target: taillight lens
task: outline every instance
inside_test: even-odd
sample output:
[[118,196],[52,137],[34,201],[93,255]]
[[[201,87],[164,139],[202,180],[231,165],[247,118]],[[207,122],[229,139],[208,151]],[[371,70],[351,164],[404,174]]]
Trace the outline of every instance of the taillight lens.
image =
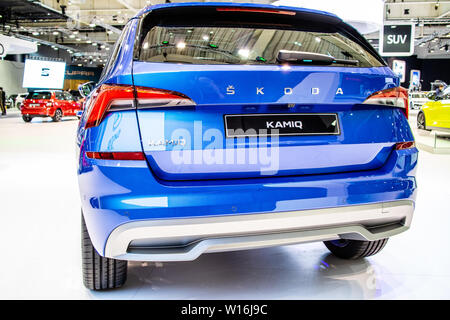
[[401,150],[410,149],[415,147],[415,142],[413,141],[407,141],[409,142],[404,142],[396,143],[395,148],[396,146],[396,150]]
[[86,152],[86,155],[88,158],[106,160],[145,160],[145,156],[143,152]]
[[397,88],[392,88],[379,91],[374,93],[367,98],[363,103],[366,104],[371,104],[384,105],[401,108],[407,119],[408,117],[408,90],[402,87],[395,87]]
[[88,101],[86,107],[88,111],[87,122],[86,120],[85,129],[99,125],[108,111],[116,111],[136,108],[135,101],[135,91],[136,89],[137,108],[154,108],[169,107],[187,105],[195,105],[193,101],[187,97],[181,94],[166,90],[141,87],[136,87],[124,85],[110,85],[104,84],[94,91]]

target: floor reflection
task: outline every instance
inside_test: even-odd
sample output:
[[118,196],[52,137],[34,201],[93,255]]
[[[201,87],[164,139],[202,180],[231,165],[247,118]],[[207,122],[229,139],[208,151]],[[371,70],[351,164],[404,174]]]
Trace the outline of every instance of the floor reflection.
[[377,278],[376,268],[366,259],[353,261],[341,260],[328,253],[321,243],[314,244],[290,246],[235,252],[206,254],[191,262],[167,263],[147,263],[133,262],[129,263],[128,281],[121,290],[91,293],[95,298],[104,298],[167,299],[370,299],[378,297],[381,292]]

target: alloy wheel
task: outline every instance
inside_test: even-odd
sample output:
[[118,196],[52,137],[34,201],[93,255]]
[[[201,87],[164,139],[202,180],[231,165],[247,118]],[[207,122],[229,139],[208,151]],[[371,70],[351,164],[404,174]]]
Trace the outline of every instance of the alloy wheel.
[[425,129],[425,118],[423,113],[419,113],[418,117],[417,118],[417,128],[420,129]]

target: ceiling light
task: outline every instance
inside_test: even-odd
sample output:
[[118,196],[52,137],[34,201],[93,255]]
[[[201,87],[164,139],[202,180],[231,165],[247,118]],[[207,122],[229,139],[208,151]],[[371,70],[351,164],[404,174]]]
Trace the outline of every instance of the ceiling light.
[[81,41],[81,38],[77,38],[76,41]]
[[250,51],[247,49],[240,49],[238,52],[239,55],[245,59],[247,59],[249,57]]
[[176,47],[179,49],[184,49],[186,47],[186,43],[182,42],[178,42],[180,43],[177,43]]
[[208,41],[209,39],[210,38],[206,35],[203,35],[202,39],[205,41]]
[[36,32],[31,33],[36,36],[39,35],[39,32],[35,31]]
[[55,31],[51,34],[56,35],[60,34],[59,33],[58,31]]
[[70,34],[72,35],[68,35],[70,36],[68,37],[72,39],[76,37],[75,36],[74,34]]

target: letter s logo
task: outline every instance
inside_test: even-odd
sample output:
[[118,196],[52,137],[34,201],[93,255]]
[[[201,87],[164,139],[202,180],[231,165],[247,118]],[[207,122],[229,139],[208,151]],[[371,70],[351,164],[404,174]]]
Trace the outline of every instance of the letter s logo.
[[48,68],[42,68],[41,71],[41,76],[44,77],[48,77],[49,75],[49,73],[50,69]]

